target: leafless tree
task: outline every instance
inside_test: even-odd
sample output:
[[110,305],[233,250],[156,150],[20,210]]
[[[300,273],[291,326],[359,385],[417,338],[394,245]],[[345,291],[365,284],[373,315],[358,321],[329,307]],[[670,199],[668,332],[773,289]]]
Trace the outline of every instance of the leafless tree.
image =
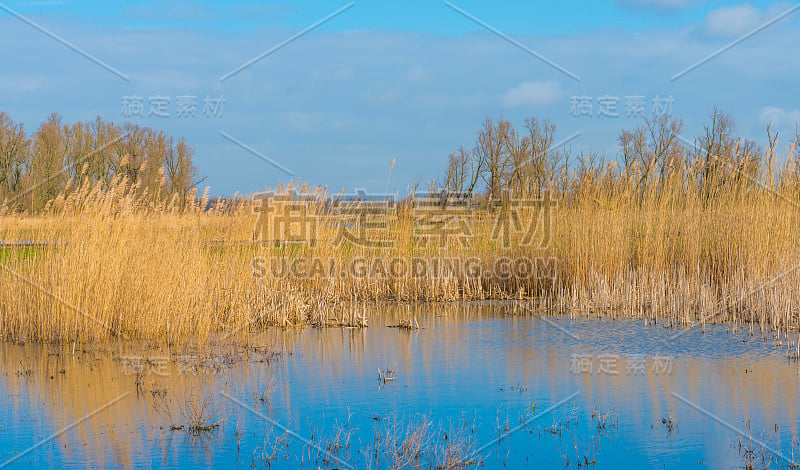
[[514,128],[509,124],[506,130],[503,134],[504,143],[503,144],[507,157],[505,170],[501,172],[501,184],[503,188],[503,193],[519,193],[528,189],[532,179],[531,170],[531,142],[529,137],[525,136],[520,137]]
[[623,130],[618,137],[618,144],[622,157],[623,173],[627,179],[637,175],[639,188],[647,184],[650,180],[665,181],[672,171],[682,168],[686,161],[685,153],[678,139],[683,127],[683,122],[666,115],[652,119],[646,118],[644,125],[638,126],[632,130]]
[[703,159],[704,176],[703,181],[707,191],[711,189],[711,185],[724,176],[726,165],[731,163],[735,142],[733,135],[735,128],[734,122],[730,116],[715,107],[711,112],[711,123],[704,126],[705,135],[699,137],[699,151],[702,153],[698,156]]
[[638,168],[649,166],[650,160],[648,154],[647,139],[644,127],[637,127],[631,131],[627,130],[623,130],[619,136],[618,140],[618,144],[621,150],[622,158],[623,171],[626,177],[634,176]]
[[444,180],[445,182],[444,187],[447,191],[465,194],[473,194],[476,185],[479,181],[482,169],[481,163],[478,159],[475,151],[470,151],[462,146],[456,152],[449,154],[447,173]]
[[487,118],[484,122],[483,126],[478,135],[476,150],[482,177],[486,185],[490,200],[498,200],[502,199],[504,175],[507,169],[508,161],[508,154],[506,146],[510,123],[500,118],[496,125],[491,118]]
[[678,139],[683,127],[683,121],[671,118],[669,115],[665,114],[660,117],[645,120],[646,125],[650,141],[650,147],[652,158],[652,163],[656,165],[662,182],[666,179],[671,170],[681,167],[684,162],[684,154],[682,146]]
[[531,182],[538,191],[543,190],[548,180],[553,178],[557,167],[560,154],[560,150],[552,148],[554,138],[556,130],[556,126],[548,120],[544,120],[540,121],[536,118],[526,118],[525,122],[525,126],[528,131],[528,136],[530,140],[530,155],[528,160],[529,172]]
[[186,199],[192,188],[196,186],[197,171],[191,162],[195,151],[191,146],[189,146],[182,137],[174,148],[170,144],[167,150],[164,165],[170,192],[178,195],[182,201]]
[[30,141],[26,137],[23,125],[15,123],[6,113],[0,111],[0,200],[11,196],[20,190],[23,183],[22,178],[29,152]]
[[37,211],[68,188],[76,188],[87,182],[92,186],[99,182],[106,188],[114,176],[123,176],[126,182],[142,196],[146,195],[156,200],[165,200],[172,194],[177,194],[183,202],[202,180],[192,162],[194,151],[182,138],[176,143],[162,132],[130,123],[120,126],[98,119],[91,122],[79,122],[71,125],[63,124],[60,116],[54,113],[28,138],[22,125],[15,123],[6,113],[0,113],[0,200],[8,200],[19,194],[26,194],[13,208]]
[[36,210],[43,208],[47,202],[55,198],[64,188],[66,181],[66,175],[64,171],[66,163],[66,140],[61,118],[58,114],[52,113],[46,122],[42,124],[33,136],[33,155],[31,159],[28,174],[29,179],[27,183],[30,193],[31,209]]

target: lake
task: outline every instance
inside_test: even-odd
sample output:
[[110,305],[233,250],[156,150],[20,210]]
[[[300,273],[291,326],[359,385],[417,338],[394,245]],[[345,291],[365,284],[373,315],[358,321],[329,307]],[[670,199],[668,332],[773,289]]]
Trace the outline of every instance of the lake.
[[[367,329],[325,328],[270,329],[246,346],[218,345],[198,351],[117,344],[97,346],[0,343],[0,467],[127,468],[241,467],[246,468],[461,468],[795,468],[800,459],[799,432],[800,367],[787,353],[786,338],[762,337],[758,326],[718,325],[685,329],[626,320],[531,316],[512,305],[374,305]],[[416,318],[421,329],[394,328],[401,318]]]

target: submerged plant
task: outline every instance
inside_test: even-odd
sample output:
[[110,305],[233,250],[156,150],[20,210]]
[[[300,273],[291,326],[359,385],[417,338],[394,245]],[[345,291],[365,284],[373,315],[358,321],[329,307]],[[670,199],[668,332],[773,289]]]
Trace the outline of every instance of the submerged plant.
[[199,397],[195,395],[188,395],[176,402],[164,395],[153,395],[153,406],[155,410],[167,424],[167,428],[171,431],[183,430],[192,435],[199,435],[215,431],[220,425],[217,408],[210,396]]

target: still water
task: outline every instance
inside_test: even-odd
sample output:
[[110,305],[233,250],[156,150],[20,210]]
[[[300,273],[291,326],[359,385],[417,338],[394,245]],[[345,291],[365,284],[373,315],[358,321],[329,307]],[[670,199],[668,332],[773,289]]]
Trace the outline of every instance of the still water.
[[[194,468],[198,467],[287,468],[439,468],[466,463],[466,468],[797,468],[800,397],[800,369],[774,337],[751,336],[750,328],[719,326],[683,331],[631,320],[546,318],[517,315],[505,307],[481,305],[442,309],[430,306],[377,307],[368,329],[313,328],[269,330],[245,348],[214,347],[212,351],[153,349],[123,345],[97,347],[0,344],[0,467],[6,468]],[[418,331],[390,327],[411,308],[421,327]]]

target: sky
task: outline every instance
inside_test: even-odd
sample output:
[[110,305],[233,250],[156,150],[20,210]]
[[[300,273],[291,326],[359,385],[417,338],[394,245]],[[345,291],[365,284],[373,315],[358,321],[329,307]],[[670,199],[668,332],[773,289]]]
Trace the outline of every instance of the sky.
[[787,153],[800,117],[800,4],[785,2],[738,2],[693,0],[527,1],[303,1],[268,4],[257,2],[122,2],[35,0],[0,4],[0,108],[33,132],[51,112],[58,112],[66,122],[93,120],[97,116],[119,123],[131,121],[183,137],[196,149],[195,163],[213,195],[255,192],[295,179],[332,190],[404,191],[416,181],[427,181],[442,176],[449,153],[462,145],[470,148],[485,117],[502,117],[521,127],[526,117],[549,118],[557,127],[556,139],[576,154],[593,150],[612,160],[618,158],[617,137],[622,130],[642,125],[644,118],[666,113],[685,122],[683,137],[690,143],[702,130],[714,105],[734,116],[739,134],[765,145],[767,124],[779,132],[779,149]]

